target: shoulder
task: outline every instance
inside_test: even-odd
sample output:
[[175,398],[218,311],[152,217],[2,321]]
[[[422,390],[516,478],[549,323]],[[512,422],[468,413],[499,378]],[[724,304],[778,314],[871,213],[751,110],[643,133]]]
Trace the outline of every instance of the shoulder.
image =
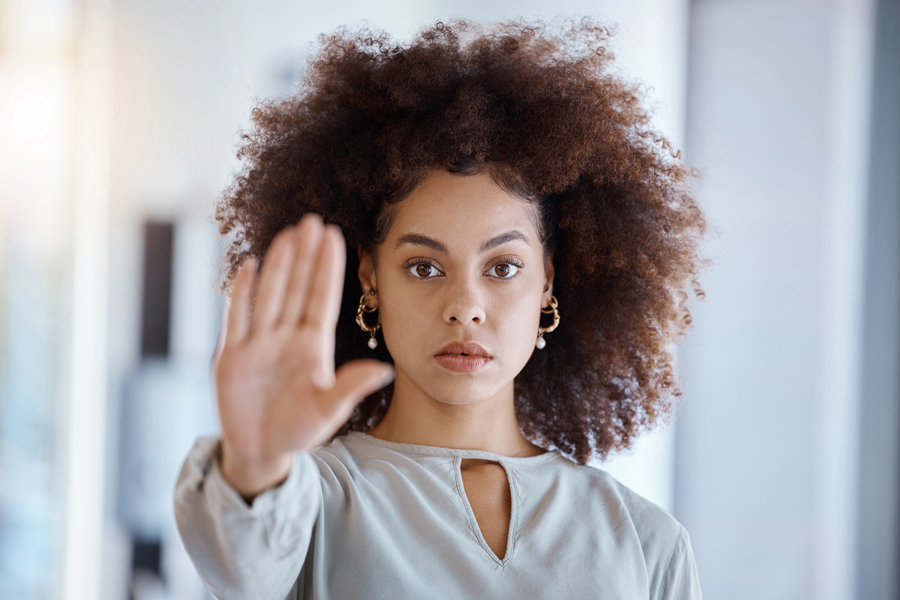
[[345,494],[351,489],[358,489],[361,485],[368,488],[367,482],[375,481],[399,468],[398,461],[402,461],[404,457],[373,444],[363,442],[356,436],[349,434],[335,437],[330,443],[314,450],[310,453],[319,468],[324,493]]
[[395,461],[396,457],[390,456],[379,447],[372,444],[362,443],[353,433],[334,437],[328,444],[326,444],[310,452],[323,471],[344,472],[349,474],[358,473],[363,469],[379,463]]
[[685,528],[675,517],[658,505],[635,492],[604,471],[596,469],[601,472],[605,481],[617,491],[628,514],[641,545],[649,578],[651,598],[678,600],[701,600],[698,575],[688,532]]
[[628,514],[644,549],[646,554],[658,551],[671,553],[686,534],[685,528],[667,511],[655,503],[634,491],[600,468],[593,468],[610,488],[614,490]]
[[578,475],[589,489],[589,494],[599,499],[604,505],[603,509],[609,514],[612,525],[623,535],[633,535],[639,542],[651,589],[651,598],[699,598],[699,587],[689,535],[684,526],[670,513],[655,503],[637,493],[600,468],[572,464],[567,469]]
[[655,503],[635,492],[604,470],[598,467],[581,465],[565,460],[566,465],[563,469],[571,472],[572,476],[578,478],[589,494],[602,500],[608,510],[630,525],[641,540],[643,545],[652,546],[667,545],[674,548],[685,529],[670,513]]
[[359,462],[358,458],[345,443],[347,436],[338,436],[325,445],[309,452],[317,464],[322,475],[326,479],[337,477],[344,475],[348,476],[359,469]]

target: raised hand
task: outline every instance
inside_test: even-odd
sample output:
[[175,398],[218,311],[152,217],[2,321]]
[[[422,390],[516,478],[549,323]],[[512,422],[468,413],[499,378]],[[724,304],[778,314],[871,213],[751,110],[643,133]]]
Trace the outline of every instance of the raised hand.
[[308,213],[296,226],[287,227],[273,239],[257,276],[257,261],[251,257],[241,264],[226,311],[227,325],[220,340],[213,366],[217,402],[222,431],[222,473],[228,482],[247,499],[282,481],[290,471],[292,451],[317,448],[341,426],[361,399],[388,383],[394,375],[391,365],[367,358],[350,362],[334,372],[335,329],[339,312],[346,260],[345,245],[338,226],[324,225],[320,216]]

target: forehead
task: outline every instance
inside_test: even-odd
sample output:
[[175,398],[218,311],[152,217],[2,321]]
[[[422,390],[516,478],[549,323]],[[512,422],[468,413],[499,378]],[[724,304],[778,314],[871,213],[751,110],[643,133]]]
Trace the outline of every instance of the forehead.
[[534,206],[501,188],[487,172],[470,175],[455,174],[444,171],[431,171],[408,196],[394,207],[393,223],[386,240],[394,240],[409,233],[424,234],[438,239],[451,248],[455,246],[461,250],[476,249],[485,240],[503,231],[517,229],[527,236],[535,248],[540,246],[534,220],[536,213]]

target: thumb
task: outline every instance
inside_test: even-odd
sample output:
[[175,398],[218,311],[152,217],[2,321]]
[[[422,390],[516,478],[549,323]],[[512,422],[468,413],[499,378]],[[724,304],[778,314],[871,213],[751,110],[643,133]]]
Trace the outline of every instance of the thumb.
[[357,404],[362,399],[393,381],[394,377],[394,370],[392,365],[373,359],[357,359],[341,366],[335,373],[335,383],[330,391],[331,401],[338,403],[348,403],[351,408]]

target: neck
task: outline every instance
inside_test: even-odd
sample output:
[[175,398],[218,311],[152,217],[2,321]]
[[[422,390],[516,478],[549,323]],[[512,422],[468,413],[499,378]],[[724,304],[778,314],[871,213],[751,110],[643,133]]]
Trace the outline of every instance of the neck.
[[474,404],[451,404],[437,400],[416,387],[398,371],[390,407],[381,422],[367,433],[377,438],[401,443],[492,452],[504,456],[531,456],[543,453],[543,449],[529,442],[520,431],[514,409],[513,382],[492,397]]

